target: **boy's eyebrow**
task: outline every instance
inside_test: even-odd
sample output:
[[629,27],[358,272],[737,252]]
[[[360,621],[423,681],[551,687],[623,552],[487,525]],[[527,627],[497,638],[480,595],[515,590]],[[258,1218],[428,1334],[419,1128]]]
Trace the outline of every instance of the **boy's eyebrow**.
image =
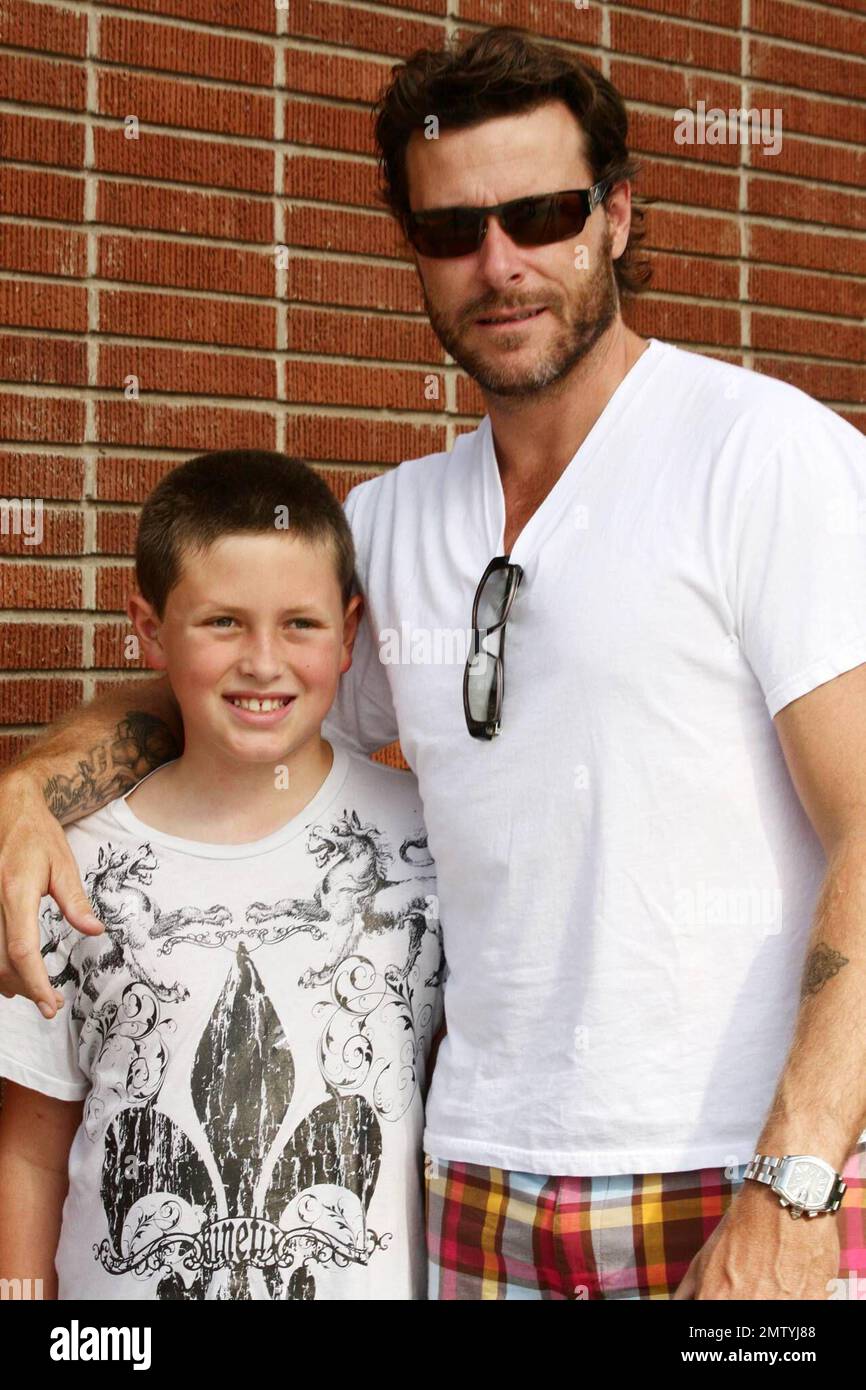
[[[218,599],[208,599],[194,606],[193,611],[195,613],[212,611],[229,614],[246,614],[251,610],[234,602],[221,603]],[[306,599],[293,604],[286,605],[281,611],[285,613],[319,612],[319,605],[315,599]]]

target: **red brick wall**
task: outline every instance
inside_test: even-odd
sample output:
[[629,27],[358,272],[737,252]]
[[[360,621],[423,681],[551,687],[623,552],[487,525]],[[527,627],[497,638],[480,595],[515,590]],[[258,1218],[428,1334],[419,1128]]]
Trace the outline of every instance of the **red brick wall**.
[[[323,469],[339,493],[371,472],[445,446],[482,411],[478,391],[445,357],[425,318],[414,271],[376,200],[369,106],[394,61],[453,32],[504,21],[573,46],[609,74],[631,104],[633,145],[644,160],[639,189],[657,200],[648,217],[655,289],[628,314],[637,329],[789,379],[866,429],[866,23],[862,0],[638,0],[580,8],[561,0],[451,0],[410,0],[390,6],[283,0],[136,0],[77,4],[0,0],[0,120],[2,124],[0,328],[0,497],[44,498],[44,538],[36,548],[14,534],[0,535],[0,599],[6,612],[0,640],[0,762],[9,758],[39,726],[123,672],[124,607],[137,505],[162,472],[197,449],[256,444],[296,452]],[[774,158],[748,146],[677,146],[672,112],[701,100],[709,106],[782,109],[784,145]],[[426,399],[425,378],[439,377],[439,400]],[[124,117],[138,117],[138,139],[125,138]],[[139,399],[125,399],[124,382],[138,377]],[[289,247],[287,268],[276,267],[275,246]]]

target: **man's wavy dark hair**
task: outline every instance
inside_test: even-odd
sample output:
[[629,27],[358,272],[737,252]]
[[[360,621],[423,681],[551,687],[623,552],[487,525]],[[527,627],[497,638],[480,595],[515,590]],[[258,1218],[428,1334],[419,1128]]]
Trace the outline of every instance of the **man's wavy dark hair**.
[[[525,30],[512,26],[494,26],[441,49],[420,49],[404,63],[393,66],[391,79],[373,109],[381,185],[379,196],[405,230],[404,217],[410,211],[405,156],[410,136],[435,114],[441,130],[465,128],[493,117],[531,111],[545,102],[558,99],[566,103],[584,130],[594,182],[606,178],[614,183],[633,179],[640,168],[627,149],[628,117],[621,95],[595,68],[563,48],[540,42]],[[644,199],[633,200],[631,231],[625,251],[613,264],[620,293],[634,295],[641,291],[651,276],[651,267],[638,248],[644,236]]]

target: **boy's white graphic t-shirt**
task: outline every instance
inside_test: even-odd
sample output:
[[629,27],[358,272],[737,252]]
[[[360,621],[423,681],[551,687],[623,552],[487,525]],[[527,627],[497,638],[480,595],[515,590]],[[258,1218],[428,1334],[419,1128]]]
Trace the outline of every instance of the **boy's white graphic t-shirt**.
[[27,999],[0,1000],[0,1074],[49,1096],[86,1102],[70,1155],[68,1188],[56,1261],[61,1299],[418,1299],[426,1291],[421,1150],[426,1058],[441,1015],[442,956],[436,885],[414,778],[335,747],[332,769],[312,801],[292,821],[261,841],[234,845],[198,843],[164,834],[139,821],[123,797],[67,829],[68,839],[105,934],[88,939],[69,927],[49,898],[41,906],[43,956],[67,1003],[55,1020],[44,1021]]
[[491,558],[502,554],[505,512],[489,417],[446,452],[414,460],[355,488],[347,500],[368,612],[326,730],[368,752],[397,736],[419,784],[438,881],[448,969],[444,1000],[447,1024],[428,1099],[425,1148],[436,1157],[556,1175],[680,1171],[750,1159],[792,1037],[807,941],[826,861],[794,789],[772,720],[783,706],[866,660],[866,441],[852,426],[804,394],[778,381],[652,340],[517,539],[510,558],[525,571],[507,623],[501,735],[489,742],[469,737],[461,689],[476,587]]

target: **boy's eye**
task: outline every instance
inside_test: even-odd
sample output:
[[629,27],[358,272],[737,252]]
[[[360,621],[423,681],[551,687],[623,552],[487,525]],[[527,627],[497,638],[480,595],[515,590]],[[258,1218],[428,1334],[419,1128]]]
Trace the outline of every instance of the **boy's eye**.
[[[302,629],[310,629],[314,628],[318,625],[314,620],[304,617],[298,617],[288,620],[288,626],[298,626]],[[208,625],[225,628],[228,624],[233,624],[237,621],[231,616],[227,615],[223,615],[208,620]]]

